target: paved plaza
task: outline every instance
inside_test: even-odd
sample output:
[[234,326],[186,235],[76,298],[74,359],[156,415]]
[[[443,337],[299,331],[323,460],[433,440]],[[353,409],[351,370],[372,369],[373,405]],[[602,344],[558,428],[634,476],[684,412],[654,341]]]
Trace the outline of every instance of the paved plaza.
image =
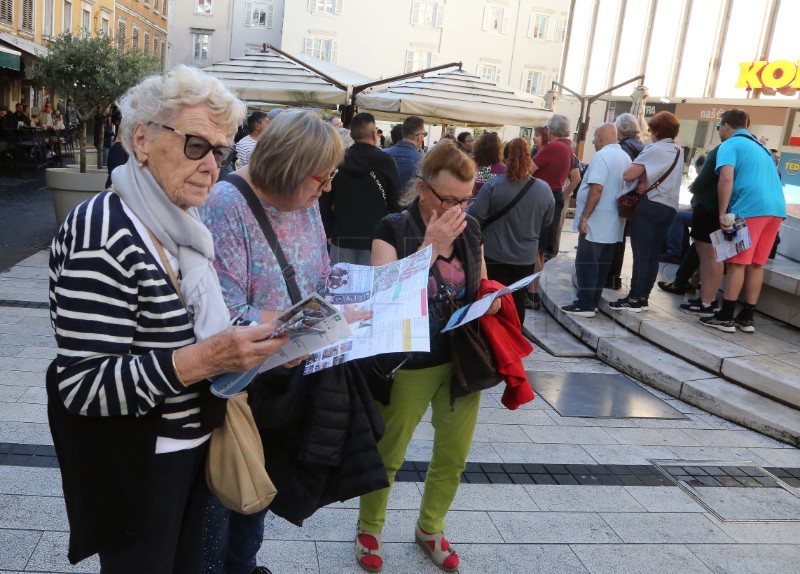
[[[447,535],[461,553],[463,573],[707,573],[796,572],[800,559],[800,511],[793,487],[800,487],[800,450],[742,428],[650,388],[651,394],[684,415],[685,419],[564,417],[540,397],[514,412],[500,406],[501,386],[484,394],[476,435],[463,483],[448,518]],[[67,521],[46,418],[44,371],[56,352],[47,312],[47,251],[39,251],[0,275],[0,572],[98,572],[96,558],[71,567],[66,560]],[[322,508],[301,529],[270,515],[260,559],[276,574],[357,573],[352,546],[357,514],[357,500]],[[384,537],[386,573],[438,573],[413,542],[413,525],[420,502],[425,463],[431,454],[433,429],[427,420],[418,429],[406,457],[408,462],[392,494]],[[594,357],[556,357],[539,348],[524,363],[535,373],[617,373]],[[546,316],[529,311],[535,332],[558,329]],[[774,480],[755,471],[765,467],[788,488],[778,488]],[[665,475],[652,461],[674,461]],[[706,495],[694,498],[692,489],[678,487],[679,479]],[[763,477],[753,481],[748,473]]]

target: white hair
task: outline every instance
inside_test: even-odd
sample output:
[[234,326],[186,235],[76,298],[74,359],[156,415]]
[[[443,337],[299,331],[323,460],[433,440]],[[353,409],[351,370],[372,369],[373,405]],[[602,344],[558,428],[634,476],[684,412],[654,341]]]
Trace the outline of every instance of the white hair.
[[232,139],[239,125],[243,122],[246,112],[246,106],[216,78],[196,68],[180,65],[164,74],[150,76],[129,90],[117,103],[122,116],[120,127],[122,144],[129,154],[134,154],[133,137],[136,126],[151,123],[170,124],[179,116],[183,108],[196,105],[204,105],[209,108],[213,120],[225,133],[228,139]]
[[555,135],[561,137],[568,137],[570,134],[570,130],[569,121],[567,117],[561,114],[554,114],[547,122],[545,125],[549,128],[550,132]]
[[641,132],[637,117],[630,113],[623,113],[617,117],[614,123],[616,126],[620,137],[632,136],[636,136]]

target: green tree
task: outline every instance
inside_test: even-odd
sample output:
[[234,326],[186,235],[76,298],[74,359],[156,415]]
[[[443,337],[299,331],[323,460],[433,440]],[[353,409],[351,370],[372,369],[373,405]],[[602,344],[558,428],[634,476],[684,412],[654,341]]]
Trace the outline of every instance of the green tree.
[[[107,109],[131,87],[148,75],[157,72],[159,64],[156,58],[135,50],[126,50],[106,35],[79,37],[66,33],[55,40],[50,46],[50,52],[28,71],[28,76],[34,84],[51,88],[71,102],[82,119],[79,134],[80,160],[80,173],[86,173],[86,120]],[[98,168],[102,169],[102,155],[98,149],[97,158]]]

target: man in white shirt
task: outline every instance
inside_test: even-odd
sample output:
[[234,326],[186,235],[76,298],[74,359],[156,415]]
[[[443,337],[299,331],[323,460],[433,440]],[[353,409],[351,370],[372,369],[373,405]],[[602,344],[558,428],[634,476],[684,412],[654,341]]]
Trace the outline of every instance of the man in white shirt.
[[250,134],[241,139],[236,145],[237,156],[241,166],[247,165],[251,154],[256,144],[258,137],[269,122],[268,115],[258,109],[250,114],[248,118],[248,126],[250,130]]
[[625,220],[618,215],[617,197],[629,191],[622,174],[632,164],[630,159],[617,142],[617,131],[614,123],[604,123],[596,129],[593,142],[597,152],[588,167],[577,194],[574,230],[580,232],[575,262],[577,283],[577,301],[560,309],[568,314],[594,318],[595,313],[613,256],[616,242],[622,241]]

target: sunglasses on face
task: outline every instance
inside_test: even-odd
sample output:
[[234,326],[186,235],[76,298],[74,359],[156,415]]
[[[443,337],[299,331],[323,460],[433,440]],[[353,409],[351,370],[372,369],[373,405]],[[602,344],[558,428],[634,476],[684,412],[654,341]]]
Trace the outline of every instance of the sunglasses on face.
[[332,181],[338,172],[338,168],[333,170],[330,174],[326,176],[321,176],[313,175],[309,176],[315,181],[319,183],[319,189],[323,188]]
[[184,154],[186,158],[197,161],[202,159],[210,152],[212,152],[216,165],[220,168],[228,166],[231,162],[234,156],[235,150],[228,146],[215,146],[206,139],[201,136],[185,133],[172,127],[166,125],[153,123],[151,124],[173,132],[185,138],[184,150]]
[[423,178],[420,178],[428,187],[434,195],[440,202],[442,207],[448,209],[457,206],[465,209],[471,206],[475,199],[474,197],[459,200],[454,198],[444,198],[440,196],[429,182]]

